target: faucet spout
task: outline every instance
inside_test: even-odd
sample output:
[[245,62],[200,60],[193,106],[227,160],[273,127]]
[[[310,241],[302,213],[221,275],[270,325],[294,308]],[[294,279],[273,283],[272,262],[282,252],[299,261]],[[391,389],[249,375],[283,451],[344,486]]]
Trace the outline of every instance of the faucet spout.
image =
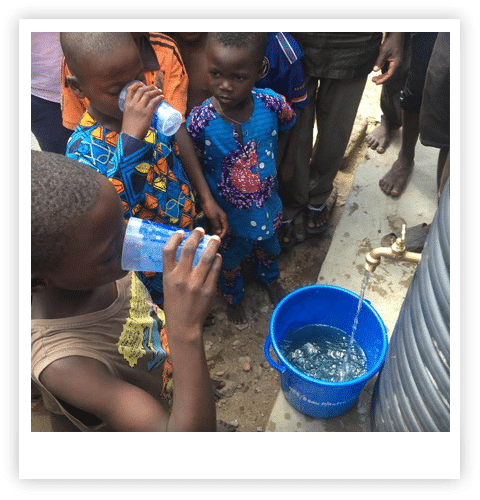
[[402,228],[402,233],[390,247],[378,247],[367,253],[365,268],[368,272],[373,273],[378,265],[380,264],[382,257],[387,257],[399,261],[412,262],[418,264],[421,260],[421,253],[411,252],[405,250],[406,238],[406,225],[404,224]]

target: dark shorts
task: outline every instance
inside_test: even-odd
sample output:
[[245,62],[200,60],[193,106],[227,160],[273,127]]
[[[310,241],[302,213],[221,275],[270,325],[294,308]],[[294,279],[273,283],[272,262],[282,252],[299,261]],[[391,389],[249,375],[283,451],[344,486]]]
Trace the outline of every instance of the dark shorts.
[[411,54],[410,66],[407,74],[407,78],[403,89],[400,96],[400,107],[405,111],[419,114],[422,102],[422,96],[429,62],[437,36],[437,32],[411,32],[409,41]]
[[428,69],[420,114],[420,140],[423,145],[440,148],[448,148],[450,145],[450,33],[439,33],[431,58]]

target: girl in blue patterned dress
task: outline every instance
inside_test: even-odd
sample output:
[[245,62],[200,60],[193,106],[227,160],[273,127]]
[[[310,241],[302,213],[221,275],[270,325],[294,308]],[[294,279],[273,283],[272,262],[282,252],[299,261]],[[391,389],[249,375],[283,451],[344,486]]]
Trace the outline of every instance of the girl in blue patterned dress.
[[212,96],[201,105],[193,109],[187,121],[187,129],[195,143],[208,185],[217,202],[227,215],[229,231],[222,241],[220,252],[223,258],[223,266],[220,278],[220,285],[227,302],[227,314],[230,321],[238,324],[246,322],[246,315],[241,303],[244,291],[244,278],[241,272],[241,261],[248,256],[252,257],[254,275],[266,288],[274,305],[285,295],[278,281],[279,273],[277,258],[280,248],[276,232],[282,220],[282,206],[277,190],[278,183],[276,166],[281,158],[288,132],[295,122],[295,114],[282,96],[268,89],[256,89],[253,84],[264,76],[264,58],[266,33],[210,33],[207,42],[207,78]]

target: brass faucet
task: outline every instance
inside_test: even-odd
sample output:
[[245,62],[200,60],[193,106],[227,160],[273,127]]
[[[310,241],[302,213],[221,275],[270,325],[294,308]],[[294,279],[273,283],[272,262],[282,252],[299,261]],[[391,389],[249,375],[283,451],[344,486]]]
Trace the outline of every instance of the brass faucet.
[[372,273],[380,263],[382,257],[388,257],[398,261],[403,261],[416,263],[418,264],[421,260],[421,253],[411,252],[405,250],[406,238],[406,226],[404,223],[401,234],[392,245],[391,247],[378,247],[367,253],[366,260],[365,269]]

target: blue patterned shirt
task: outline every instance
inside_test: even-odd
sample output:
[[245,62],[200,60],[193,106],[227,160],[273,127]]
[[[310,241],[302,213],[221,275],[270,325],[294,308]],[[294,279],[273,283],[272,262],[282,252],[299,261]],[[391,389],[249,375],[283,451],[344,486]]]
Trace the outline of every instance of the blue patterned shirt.
[[219,205],[227,215],[230,229],[237,235],[248,239],[261,241],[272,237],[281,220],[282,205],[277,190],[276,166],[278,143],[278,134],[289,129],[294,125],[296,118],[295,114],[282,96],[268,89],[253,88],[252,93],[254,106],[250,119],[241,124],[243,141],[235,126],[223,119],[216,111],[210,99],[192,110],[187,121],[187,129],[195,144],[209,188]]
[[127,134],[112,131],[96,122],[87,111],[68,142],[66,156],[74,159],[95,169],[108,178],[115,187],[122,201],[127,220],[132,216],[183,228],[192,229],[195,216],[195,201],[191,185],[179,159],[175,136],[167,137],[150,129],[144,140],[139,140]]

